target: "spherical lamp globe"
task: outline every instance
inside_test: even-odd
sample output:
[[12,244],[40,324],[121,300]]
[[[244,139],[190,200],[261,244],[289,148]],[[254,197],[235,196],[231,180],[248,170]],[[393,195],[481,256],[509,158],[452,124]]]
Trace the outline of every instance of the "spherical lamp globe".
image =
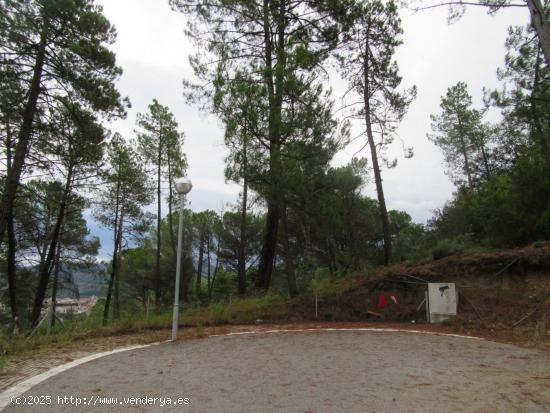
[[175,188],[178,194],[182,195],[190,192],[192,188],[192,183],[188,178],[182,177],[181,178],[177,178],[175,181]]

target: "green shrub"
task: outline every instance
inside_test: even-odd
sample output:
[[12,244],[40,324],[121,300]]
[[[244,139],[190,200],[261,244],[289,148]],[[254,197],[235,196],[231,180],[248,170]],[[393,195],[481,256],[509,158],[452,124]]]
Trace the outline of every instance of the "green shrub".
[[466,249],[464,244],[453,239],[445,239],[438,242],[436,246],[431,250],[431,254],[434,260],[438,260],[448,256],[450,256],[463,253]]

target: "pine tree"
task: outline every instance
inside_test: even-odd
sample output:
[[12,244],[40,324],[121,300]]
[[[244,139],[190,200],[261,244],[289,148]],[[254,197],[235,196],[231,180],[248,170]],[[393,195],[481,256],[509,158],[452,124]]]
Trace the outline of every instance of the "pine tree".
[[505,82],[503,88],[490,92],[490,103],[501,109],[504,120],[503,126],[507,129],[502,132],[499,144],[502,148],[500,155],[504,163],[510,165],[515,159],[506,159],[514,154],[518,154],[522,147],[529,145],[535,145],[547,160],[550,160],[550,65],[546,64],[542,56],[540,41],[531,27],[509,27],[506,43],[507,53],[505,59],[505,66],[496,72],[501,81]]
[[[20,97],[23,93],[17,74],[9,65],[0,65],[0,75],[2,88],[0,90],[0,138],[2,143],[0,151],[5,162],[6,169],[5,174],[1,173],[1,177],[0,186],[4,186],[6,177],[12,173],[13,157],[16,141],[16,129],[21,120],[21,114],[22,110]],[[12,204],[6,214],[7,226],[7,262],[6,269],[8,284],[8,290],[9,300],[12,317],[12,328],[16,333],[19,329],[19,311],[17,303],[16,278],[16,252],[17,244],[15,234],[15,219]],[[0,235],[0,245],[2,241]]]
[[178,125],[169,108],[162,105],[154,98],[147,114],[138,114],[137,124],[139,128],[138,134],[139,150],[144,160],[155,169],[156,176],[157,210],[156,243],[157,247],[154,279],[155,285],[155,305],[160,306],[162,295],[161,264],[161,247],[162,195],[161,188],[164,176],[168,175],[169,191],[169,213],[171,241],[173,252],[175,252],[175,243],[173,233],[172,217],[173,179],[184,174],[186,167],[185,155],[181,151],[183,134],[178,131]]
[[[61,274],[72,266],[81,265],[88,265],[93,261],[99,247],[99,239],[89,237],[89,232],[83,215],[85,209],[89,207],[89,202],[72,188],[67,192],[66,182],[59,181],[31,180],[22,185],[15,204],[17,213],[15,217],[17,241],[17,280],[21,280],[30,267],[36,270],[32,278],[33,282],[19,285],[17,291],[17,300],[33,310],[30,322],[35,322],[34,304],[40,300],[40,309],[49,289],[51,289],[54,302]],[[24,296],[29,296],[22,303],[21,298]],[[53,248],[51,242],[56,239]],[[53,257],[48,261],[50,253]]]
[[[441,113],[437,115],[431,115],[433,134],[428,135],[429,139],[437,145],[443,152],[448,174],[455,185],[461,187],[465,186],[472,191],[481,180],[490,173],[487,144],[487,136],[490,132],[482,121],[482,112],[472,107],[472,98],[467,89],[467,85],[463,82],[460,82],[448,89],[446,94],[441,100]],[[478,171],[485,171],[481,175]]]
[[[115,41],[115,30],[101,13],[101,8],[91,0],[79,0],[69,1],[49,0],[27,1],[3,0],[0,4],[0,50],[2,73],[6,73],[6,66],[10,68],[9,82],[15,78],[23,93],[19,97],[23,102],[22,114],[13,132],[15,137],[12,164],[2,190],[0,210],[0,243],[9,224],[8,220],[31,144],[38,116],[46,118],[50,112],[56,113],[51,104],[60,98],[66,98],[94,111],[109,116],[120,116],[124,114],[124,104],[114,85],[122,70],[115,65],[115,55],[105,46]],[[0,91],[4,92],[7,86],[3,75],[0,79]]]
[[322,73],[322,64],[331,49],[336,47],[342,26],[335,16],[345,16],[348,2],[321,1],[317,2],[280,0],[276,1],[213,1],[170,0],[172,7],[189,15],[187,33],[197,44],[199,52],[191,60],[195,73],[204,84],[194,86],[188,84],[193,98],[203,98],[206,105],[212,112],[219,115],[223,121],[228,120],[225,111],[232,107],[227,101],[235,90],[240,97],[244,91],[257,98],[255,102],[257,123],[239,126],[247,127],[248,143],[261,149],[265,156],[262,193],[267,209],[266,225],[255,286],[266,291],[269,287],[274,264],[282,202],[282,153],[289,140],[299,139],[298,132],[303,124],[315,120],[325,124],[325,119],[317,118],[309,106],[301,99]]
[[63,189],[62,196],[59,202],[55,224],[52,229],[50,242],[44,260],[39,268],[38,283],[31,319],[33,325],[39,321],[40,314],[51,274],[51,269],[54,264],[64,220],[70,205],[72,194],[88,180],[96,174],[98,164],[101,160],[103,151],[104,128],[97,122],[96,117],[89,111],[76,104],[60,99],[61,104],[56,113],[51,115],[50,122],[43,131],[41,140],[36,142],[38,147],[42,152],[51,154],[61,176]]
[[107,152],[107,164],[104,170],[104,183],[99,194],[100,198],[94,213],[95,218],[105,226],[113,231],[113,251],[109,282],[102,323],[107,324],[112,297],[115,292],[115,318],[119,317],[119,302],[118,297],[122,248],[127,244],[126,240],[131,237],[137,237],[148,229],[149,221],[148,215],[143,213],[141,208],[151,202],[153,198],[151,194],[152,186],[147,174],[142,165],[142,161],[130,145],[126,143],[120,134],[115,134],[111,140]]
[[[344,78],[349,81],[350,89],[354,90],[361,98],[360,109],[353,109],[352,116],[362,118],[365,123],[367,142],[370,151],[380,213],[384,236],[384,261],[387,266],[391,257],[391,242],[390,225],[382,181],[380,161],[384,159],[384,151],[393,140],[397,126],[404,116],[411,102],[416,97],[416,87],[403,91],[398,90],[402,79],[399,75],[397,64],[394,60],[395,49],[402,43],[401,36],[402,32],[401,23],[396,5],[393,1],[385,2],[374,0],[363,3],[358,3],[354,11],[355,21],[339,54],[341,72]],[[406,156],[412,156],[410,149]],[[396,160],[389,165],[395,166]]]

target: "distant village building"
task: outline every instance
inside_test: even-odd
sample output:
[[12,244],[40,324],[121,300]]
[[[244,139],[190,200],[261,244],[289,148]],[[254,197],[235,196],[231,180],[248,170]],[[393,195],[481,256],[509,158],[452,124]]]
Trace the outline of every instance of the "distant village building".
[[[61,298],[56,300],[56,313],[59,314],[69,314],[67,313],[78,314],[89,313],[98,300],[97,296],[93,296],[89,297],[82,297],[78,299],[74,298]],[[47,305],[43,311],[45,313],[51,304],[51,298],[46,301]]]

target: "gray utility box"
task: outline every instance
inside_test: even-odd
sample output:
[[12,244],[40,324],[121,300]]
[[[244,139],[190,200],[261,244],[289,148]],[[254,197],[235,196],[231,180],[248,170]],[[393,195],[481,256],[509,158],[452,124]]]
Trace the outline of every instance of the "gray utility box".
[[428,283],[427,300],[427,318],[429,323],[439,323],[448,320],[452,316],[457,314],[458,298],[457,292],[454,283]]

